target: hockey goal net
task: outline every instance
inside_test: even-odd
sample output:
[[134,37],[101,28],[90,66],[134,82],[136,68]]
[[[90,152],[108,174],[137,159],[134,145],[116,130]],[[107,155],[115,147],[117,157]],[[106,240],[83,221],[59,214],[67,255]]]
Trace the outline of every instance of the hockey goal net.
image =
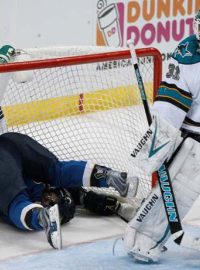
[[[1,104],[8,131],[19,132],[30,135],[52,151],[62,160],[74,159],[87,160],[122,171],[126,171],[131,175],[138,175],[140,179],[138,197],[142,198],[146,196],[151,187],[151,180],[132,164],[130,154],[147,128],[147,122],[130,57],[129,50],[98,47],[54,47],[39,49],[26,49],[20,52],[20,57],[15,60],[19,62],[1,65],[0,72],[9,72],[10,76]],[[156,91],[160,82],[162,61],[160,53],[154,48],[136,50],[143,79],[149,101],[151,105]],[[30,61],[24,61],[28,55]]]

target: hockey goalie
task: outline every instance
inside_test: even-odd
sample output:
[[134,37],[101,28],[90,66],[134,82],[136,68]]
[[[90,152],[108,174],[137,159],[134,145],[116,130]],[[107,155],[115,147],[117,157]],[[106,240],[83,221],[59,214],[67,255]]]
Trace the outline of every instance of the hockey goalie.
[[[164,196],[166,209],[164,207],[160,191],[160,187],[157,185],[142,204],[135,217],[129,222],[124,235],[124,245],[128,253],[136,259],[146,261],[157,261],[161,252],[166,250],[165,244],[171,234],[168,225],[167,214],[170,221],[176,223],[178,218],[173,203],[171,190],[166,184],[167,177],[163,162],[167,165],[172,184],[180,218],[182,220],[192,206],[200,193],[200,93],[200,78],[199,74],[200,70],[200,12],[199,10],[194,20],[194,28],[195,34],[190,36],[182,41],[175,50],[170,61],[168,68],[163,80],[160,85],[153,107],[152,113],[154,116],[153,122],[148,131],[148,136],[144,135],[146,140],[141,150],[138,151],[134,150],[131,154],[135,164],[141,168],[148,174],[157,170],[161,180],[161,187],[164,192]],[[199,237],[191,243],[186,243],[188,247],[194,248],[199,250]]]

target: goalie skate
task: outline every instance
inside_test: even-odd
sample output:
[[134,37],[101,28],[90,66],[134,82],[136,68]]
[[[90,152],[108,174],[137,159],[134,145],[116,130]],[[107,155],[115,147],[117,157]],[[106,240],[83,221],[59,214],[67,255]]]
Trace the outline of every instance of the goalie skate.
[[133,259],[137,261],[145,262],[146,263],[150,263],[155,262],[153,260],[148,257],[132,252],[129,252],[128,255]]
[[[128,255],[133,259],[137,261],[148,263],[154,263],[158,261],[158,258],[156,257],[146,256],[142,254],[140,254],[137,252],[130,251],[129,253],[128,251]],[[160,247],[160,252],[162,253],[168,250],[167,249],[165,246],[161,246],[163,247]]]
[[62,242],[61,231],[60,222],[58,205],[56,203],[55,205],[49,208],[43,208],[41,211],[40,216],[40,220],[43,227],[45,231],[47,238],[48,241],[51,246],[56,249],[61,249],[62,247]]

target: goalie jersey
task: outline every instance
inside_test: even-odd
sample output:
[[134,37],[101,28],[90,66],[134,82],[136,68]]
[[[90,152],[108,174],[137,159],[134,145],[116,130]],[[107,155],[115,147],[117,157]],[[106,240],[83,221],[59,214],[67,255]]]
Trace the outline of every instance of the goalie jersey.
[[163,80],[160,85],[153,107],[153,113],[158,114],[170,123],[170,124],[179,129],[182,128],[188,130],[189,132],[200,133],[200,50],[199,43],[195,35],[191,35],[180,43],[175,50],[169,63],[167,71]]

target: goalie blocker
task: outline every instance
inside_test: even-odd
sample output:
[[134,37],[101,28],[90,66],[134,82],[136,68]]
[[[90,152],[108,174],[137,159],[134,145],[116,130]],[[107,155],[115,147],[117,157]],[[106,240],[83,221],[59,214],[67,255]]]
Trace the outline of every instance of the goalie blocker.
[[[160,254],[165,249],[164,246],[170,235],[169,227],[159,186],[157,185],[152,191],[141,206],[134,218],[129,223],[126,229],[124,237],[124,246],[128,253],[136,259],[146,261],[157,261]],[[163,161],[170,158],[172,154],[183,139],[180,131],[174,128],[162,119],[156,116],[150,128],[152,133],[138,152],[136,164],[140,164],[139,160],[142,160],[142,167],[145,169],[146,164],[146,172],[150,173],[159,168],[159,173],[162,180],[162,190],[164,191],[165,203],[170,220],[175,223],[178,221],[174,208],[171,191],[166,184],[167,176],[165,173],[165,169],[161,166]],[[181,220],[187,213],[200,193],[200,181],[199,177],[200,173],[200,144],[192,138],[186,138],[177,154],[175,156],[169,167],[169,171],[180,216]],[[187,247],[195,248],[195,245],[200,245],[200,239],[193,239],[191,243],[186,242],[193,238],[185,238],[183,245]],[[174,239],[178,236],[174,233]]]

